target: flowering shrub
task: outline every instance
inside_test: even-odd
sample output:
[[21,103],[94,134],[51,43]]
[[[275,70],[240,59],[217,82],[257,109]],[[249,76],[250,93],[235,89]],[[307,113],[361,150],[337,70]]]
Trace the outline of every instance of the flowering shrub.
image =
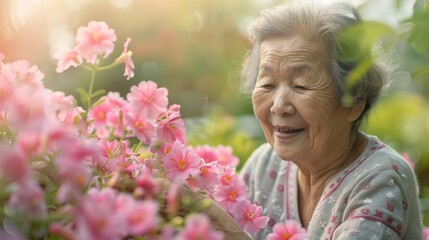
[[[78,28],[74,48],[62,47],[54,56],[58,61],[56,70],[59,74],[71,67],[79,67],[89,70],[91,74],[89,89],[77,88],[84,106],[77,106],[75,98],[45,88],[42,81],[45,75],[27,61],[3,62],[5,56],[0,53],[0,202],[3,209],[0,216],[3,224],[0,234],[0,239],[19,239],[51,237],[59,237],[65,239],[119,239],[139,237],[171,239],[223,239],[223,233],[212,229],[209,218],[187,203],[192,211],[180,215],[178,205],[186,205],[185,196],[180,203],[175,201],[183,184],[220,204],[247,233],[255,233],[266,226],[269,217],[261,216],[262,208],[248,201],[246,187],[235,171],[238,161],[228,146],[211,147],[206,145],[192,148],[186,145],[184,122],[180,114],[180,106],[176,104],[169,105],[168,90],[151,81],[143,81],[131,88],[125,99],[117,93],[93,89],[96,73],[124,63],[125,67],[124,75],[128,80],[134,76],[132,54],[128,49],[130,38],[125,42],[121,55],[108,65],[102,65],[114,50],[114,43],[117,39],[114,30],[109,28],[106,23],[92,21],[87,26]],[[171,182],[165,190],[165,182],[159,179],[166,179]]]

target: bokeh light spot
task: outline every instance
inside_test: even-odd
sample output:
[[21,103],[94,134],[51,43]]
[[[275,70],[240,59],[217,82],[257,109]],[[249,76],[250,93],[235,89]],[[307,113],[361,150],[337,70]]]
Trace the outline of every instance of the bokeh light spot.
[[159,70],[159,64],[157,62],[151,61],[150,62],[146,62],[142,64],[141,69],[142,73],[146,76],[153,76],[157,74]]
[[198,11],[195,11],[194,13],[183,18],[182,23],[181,21],[182,27],[183,29],[190,32],[195,32],[200,31],[203,25],[203,18],[202,14]]

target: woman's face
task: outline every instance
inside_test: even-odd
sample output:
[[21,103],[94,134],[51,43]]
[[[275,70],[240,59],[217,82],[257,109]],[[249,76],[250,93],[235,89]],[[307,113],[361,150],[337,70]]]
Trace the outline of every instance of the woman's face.
[[350,141],[350,131],[352,122],[347,109],[339,104],[336,97],[332,78],[328,69],[329,57],[327,48],[323,43],[310,41],[299,35],[287,37],[275,37],[264,40],[261,44],[259,74],[252,96],[252,100],[255,114],[262,126],[266,139],[273,147],[280,158],[293,161],[305,159],[313,159],[335,150]]

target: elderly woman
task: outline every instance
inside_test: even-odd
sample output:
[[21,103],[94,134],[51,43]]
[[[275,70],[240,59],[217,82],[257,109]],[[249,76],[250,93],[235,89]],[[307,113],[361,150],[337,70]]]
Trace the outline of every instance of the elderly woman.
[[250,25],[249,32],[253,46],[244,65],[242,84],[251,93],[254,112],[262,127],[268,143],[259,147],[247,161],[241,172],[249,189],[252,201],[264,206],[264,214],[270,218],[269,226],[253,239],[265,239],[275,224],[295,220],[308,230],[308,239],[422,239],[422,228],[416,179],[412,170],[405,160],[391,148],[374,136],[369,136],[358,129],[362,121],[376,102],[387,83],[387,67],[380,63],[375,63],[350,91],[354,100],[350,106],[341,102],[346,93],[346,80],[349,73],[358,63],[342,59],[338,36],[341,31],[361,21],[358,11],[348,4],[310,5],[301,4],[285,5],[266,11]]

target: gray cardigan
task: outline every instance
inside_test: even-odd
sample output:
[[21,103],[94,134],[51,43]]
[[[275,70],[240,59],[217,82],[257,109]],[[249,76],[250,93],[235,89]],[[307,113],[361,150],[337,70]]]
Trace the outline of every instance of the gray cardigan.
[[[415,175],[408,163],[395,151],[373,136],[369,136],[369,141],[364,151],[356,161],[340,172],[328,183],[316,208],[308,227],[308,239],[314,240],[325,239],[404,239],[417,240],[422,239],[422,222],[418,196],[418,187]],[[262,144],[252,155],[245,164],[240,173],[249,189],[250,200],[264,206],[263,214],[270,217],[269,225],[257,235],[251,236],[255,239],[264,239],[271,232],[275,223],[291,219],[301,222],[298,209],[297,198],[297,166],[291,162],[279,159],[268,144]]]

